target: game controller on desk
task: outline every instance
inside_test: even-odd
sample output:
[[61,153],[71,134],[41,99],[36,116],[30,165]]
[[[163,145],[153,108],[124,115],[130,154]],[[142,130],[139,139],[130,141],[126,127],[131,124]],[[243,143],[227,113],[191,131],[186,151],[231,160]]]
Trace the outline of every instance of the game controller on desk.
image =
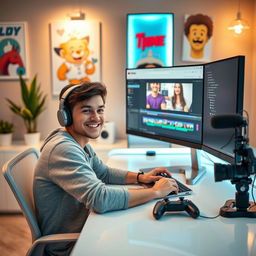
[[184,197],[180,197],[179,200],[175,201],[171,201],[167,199],[167,198],[157,202],[154,207],[153,211],[153,215],[157,220],[160,219],[165,212],[182,211],[186,211],[191,217],[195,218],[199,217],[200,213],[199,209],[197,207],[192,201],[184,199]]

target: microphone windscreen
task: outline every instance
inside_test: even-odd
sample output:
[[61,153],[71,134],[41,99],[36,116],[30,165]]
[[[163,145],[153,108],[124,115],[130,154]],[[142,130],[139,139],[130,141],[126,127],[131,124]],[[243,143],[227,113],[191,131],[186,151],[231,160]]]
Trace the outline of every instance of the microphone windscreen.
[[237,114],[227,114],[225,115],[217,115],[212,117],[211,122],[212,127],[216,129],[233,128],[235,128],[241,126],[243,123],[243,118],[241,115]]

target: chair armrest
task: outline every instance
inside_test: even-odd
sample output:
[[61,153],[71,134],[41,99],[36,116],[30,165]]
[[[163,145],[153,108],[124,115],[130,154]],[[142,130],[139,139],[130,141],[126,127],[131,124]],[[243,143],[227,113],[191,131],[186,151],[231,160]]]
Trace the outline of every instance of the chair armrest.
[[27,253],[27,255],[34,256],[45,255],[43,254],[45,246],[50,245],[48,244],[61,243],[72,242],[76,242],[79,237],[80,233],[64,233],[62,234],[56,234],[48,235],[41,237],[33,242],[33,243],[30,249]]

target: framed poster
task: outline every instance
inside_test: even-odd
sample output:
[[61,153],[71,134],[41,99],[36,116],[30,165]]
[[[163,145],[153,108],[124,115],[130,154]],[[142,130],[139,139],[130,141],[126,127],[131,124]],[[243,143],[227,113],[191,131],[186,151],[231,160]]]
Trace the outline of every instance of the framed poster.
[[28,75],[27,46],[26,42],[27,34],[27,22],[0,22],[0,80],[11,79],[19,79],[19,74],[22,74],[25,79]]
[[51,23],[50,29],[51,31],[51,50],[52,72],[52,83],[53,95],[58,95],[63,87],[68,84],[77,84],[86,81],[101,81],[101,67],[100,44],[100,22],[82,21],[65,21],[63,22],[57,22]]
[[127,68],[143,68],[150,67],[173,66],[174,56],[173,58],[174,44],[174,13],[144,13],[142,14],[127,14],[127,19]]
[[213,23],[212,19],[208,16],[203,14],[197,14],[193,15],[185,15],[184,31],[183,36],[183,42],[182,59],[183,61],[200,62],[207,62],[211,60],[212,35],[213,33]]

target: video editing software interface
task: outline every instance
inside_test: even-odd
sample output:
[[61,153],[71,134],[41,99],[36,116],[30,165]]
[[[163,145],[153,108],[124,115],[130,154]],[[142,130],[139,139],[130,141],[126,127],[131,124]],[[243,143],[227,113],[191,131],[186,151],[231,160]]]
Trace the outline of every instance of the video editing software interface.
[[172,67],[148,69],[127,69],[126,79],[127,101],[127,133],[136,135],[140,135],[196,148],[201,148],[215,155],[220,157],[224,154],[232,158],[234,155],[234,137],[235,129],[231,128],[227,129],[215,129],[211,127],[211,120],[212,116],[222,114],[231,114],[242,113],[243,105],[243,91],[244,59],[243,55],[201,65],[176,66]]
[[[202,136],[202,126],[203,74],[203,65],[198,65],[194,66],[183,66],[167,68],[143,69],[127,69],[127,130],[136,134],[137,132],[154,136],[158,138],[162,137],[166,139],[170,138],[183,141],[186,136],[185,141],[198,144],[201,144]],[[177,94],[182,96],[177,98]]]

